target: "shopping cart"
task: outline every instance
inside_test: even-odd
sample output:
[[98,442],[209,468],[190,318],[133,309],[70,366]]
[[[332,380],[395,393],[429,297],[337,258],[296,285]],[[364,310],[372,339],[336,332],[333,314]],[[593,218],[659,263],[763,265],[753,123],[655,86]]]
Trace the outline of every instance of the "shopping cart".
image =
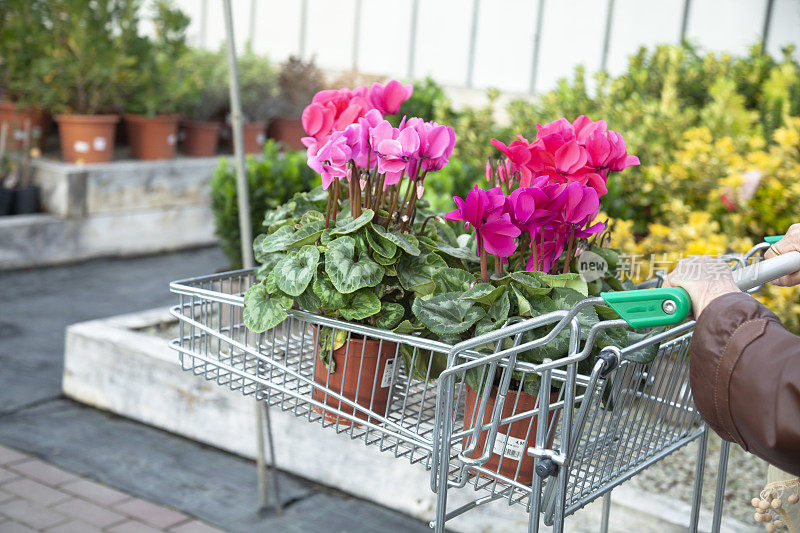
[[[245,270],[172,282],[169,288],[180,297],[172,312],[179,320],[179,337],[171,342],[185,370],[313,422],[430,470],[430,487],[437,495],[436,517],[430,526],[441,533],[447,521],[485,503],[501,499],[530,511],[530,532],[538,531],[540,518],[561,532],[565,517],[603,496],[603,531],[607,531],[611,489],[695,439],[699,444],[690,530],[696,530],[708,430],[693,406],[688,381],[687,353],[694,322],[684,320],[691,307],[684,290],[660,288],[663,274],[639,286],[641,290],[607,294],[581,301],[569,311],[557,311],[515,323],[455,345],[293,310],[285,321],[266,333],[254,334],[243,325],[243,294],[255,280],[253,271]],[[730,256],[737,282],[744,290],[756,290],[764,283],[800,268],[800,252],[759,262],[765,243],[742,255]],[[628,324],[638,327],[675,325],[634,344],[609,344],[597,353],[595,343]],[[582,327],[592,306],[610,304],[623,318],[606,320]],[[470,504],[447,511],[448,490],[474,490],[477,496]],[[723,448],[713,526],[719,528],[727,451]],[[554,344],[563,345],[567,357],[532,364],[530,354],[545,353]]]

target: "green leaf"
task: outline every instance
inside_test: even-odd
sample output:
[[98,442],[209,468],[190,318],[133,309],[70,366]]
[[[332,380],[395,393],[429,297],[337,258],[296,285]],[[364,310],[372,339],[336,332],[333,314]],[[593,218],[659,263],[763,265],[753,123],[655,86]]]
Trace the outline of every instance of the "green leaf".
[[315,243],[322,233],[324,229],[324,221],[312,221],[298,229],[291,237],[287,243],[287,247],[298,247]]
[[321,235],[320,236],[320,243],[323,245],[327,245],[331,242],[332,238],[331,234],[332,230],[329,228],[328,229],[324,229]]
[[407,319],[405,319],[392,330],[394,332],[400,334],[409,334],[419,329],[412,324],[412,322]]
[[354,321],[362,320],[378,313],[381,309],[381,303],[379,299],[372,288],[364,288],[355,292],[349,300],[346,306],[342,307],[339,311],[342,316],[347,320]]
[[396,267],[398,279],[404,289],[412,291],[421,296],[429,295],[434,291],[435,285],[433,279],[433,275],[439,270],[446,267],[445,261],[435,254],[428,254],[418,257],[414,257],[407,255],[401,256],[397,263]]
[[537,273],[536,276],[546,285],[553,288],[568,288],[577,291],[585,297],[588,295],[588,287],[586,282],[579,274],[575,273],[558,274],[554,275],[542,273]]
[[504,294],[507,294],[505,285],[496,287],[487,283],[479,283],[466,291],[459,299],[474,301],[489,306],[493,304],[497,298]]
[[413,236],[403,234],[396,230],[388,231],[380,225],[372,224],[370,227],[374,230],[378,237],[387,240],[403,250],[407,253],[413,256],[419,256],[421,252],[417,245],[413,243]]
[[473,248],[463,247],[456,247],[441,243],[437,243],[438,249],[443,253],[455,258],[475,262],[479,261],[479,258],[476,252]]
[[348,294],[365,287],[373,287],[380,282],[384,274],[382,267],[365,256],[360,256],[358,260],[354,260],[355,246],[355,240],[347,235],[331,241],[325,253],[325,269],[335,288],[341,293]]
[[277,281],[276,281],[274,269],[266,276],[263,282],[265,287],[266,293],[270,295],[278,293],[279,290],[277,286]]
[[275,277],[278,288],[285,293],[291,296],[298,296],[305,291],[314,276],[316,272],[320,257],[320,253],[316,247],[307,245],[302,247],[298,252],[291,252],[278,263],[275,267]]
[[546,285],[535,275],[528,272],[513,272],[508,276],[523,287],[525,292],[531,295],[546,294],[550,292],[551,286]]
[[375,325],[379,328],[390,330],[398,326],[403,320],[405,309],[401,304],[391,302],[381,303],[380,314],[377,318]]
[[323,213],[315,210],[310,210],[303,214],[300,220],[300,225],[306,225],[313,222],[322,222],[324,227],[324,221],[325,217]]
[[264,254],[255,258],[261,264],[256,271],[256,280],[262,281],[274,268],[279,261],[284,258],[286,254],[283,252],[271,252],[273,253]]
[[[583,299],[583,295],[575,290],[568,288],[554,288],[550,295],[553,301],[560,310],[570,310],[579,302]],[[590,328],[600,320],[593,306],[586,306],[577,315],[581,328],[581,338],[585,339]]]
[[254,250],[256,254],[264,254],[286,250],[288,244],[291,240],[295,230],[290,226],[281,226],[278,230],[271,234],[262,234],[257,237],[254,242]]
[[439,294],[449,292],[457,292],[462,293],[468,290],[475,283],[476,279],[472,274],[462,269],[446,267],[447,268],[440,268],[432,272],[432,278],[436,287],[434,294]]
[[394,258],[398,247],[391,241],[387,239],[379,237],[370,225],[370,230],[366,232],[366,237],[369,244],[375,254],[382,256],[385,258]]
[[321,306],[320,300],[315,293],[312,286],[308,286],[302,294],[295,298],[295,303],[299,308],[313,313],[318,312]]
[[370,222],[374,216],[374,212],[370,209],[365,209],[362,214],[355,219],[349,219],[345,221],[338,221],[336,228],[332,231],[332,235],[344,235],[352,233],[361,228]]
[[[636,363],[649,363],[653,361],[657,355],[660,347],[660,343],[655,343],[626,356],[626,359]],[[666,330],[666,327],[659,327],[643,333],[636,331],[627,331],[627,335],[628,339],[627,346],[631,345],[651,337]]]
[[412,309],[415,315],[432,333],[439,335],[446,335],[462,333],[466,331],[474,324],[485,316],[485,311],[471,302],[458,299],[459,293],[453,292],[434,296],[426,300],[415,298]]
[[345,306],[347,299],[343,294],[337,291],[327,276],[318,276],[314,282],[312,288],[315,295],[319,298],[321,307],[328,310],[337,310]]
[[506,322],[510,308],[510,300],[507,292],[504,292],[489,309],[484,318],[476,325],[475,334],[477,336],[498,329]]
[[373,260],[378,263],[384,266],[394,265],[397,261],[400,255],[392,257],[387,257],[377,253],[373,254]]
[[525,317],[532,317],[532,307],[530,303],[526,297],[514,285],[510,285],[517,301],[517,312],[520,316]]
[[265,331],[274,327],[281,323],[288,316],[286,309],[290,308],[292,304],[291,300],[280,297],[272,298],[268,297],[265,287],[262,283],[257,283],[250,288],[244,295],[244,308],[243,317],[245,325],[252,331],[258,333]]

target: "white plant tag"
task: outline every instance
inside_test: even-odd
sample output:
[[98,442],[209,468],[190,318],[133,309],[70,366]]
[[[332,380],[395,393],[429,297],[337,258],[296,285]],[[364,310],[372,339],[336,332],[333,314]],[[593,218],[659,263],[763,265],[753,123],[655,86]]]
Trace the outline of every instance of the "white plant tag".
[[176,143],[176,135],[174,134],[169,134],[167,138],[167,144],[171,146],[175,145]]
[[103,137],[95,137],[93,141],[93,147],[95,151],[104,151],[107,145],[107,140]]
[[381,382],[381,388],[385,388],[390,386],[394,374],[394,370],[397,359],[396,357],[391,359],[387,360],[382,377]]
[[265,134],[263,133],[258,133],[256,137],[256,142],[260,145],[264,144],[266,140]]
[[84,141],[76,141],[74,144],[74,150],[79,153],[88,153],[90,149],[90,144]]
[[503,456],[513,460],[518,461],[522,458],[525,452],[524,446],[525,440],[513,437],[508,437],[504,434],[498,433],[493,449],[493,452],[498,455],[503,455]]

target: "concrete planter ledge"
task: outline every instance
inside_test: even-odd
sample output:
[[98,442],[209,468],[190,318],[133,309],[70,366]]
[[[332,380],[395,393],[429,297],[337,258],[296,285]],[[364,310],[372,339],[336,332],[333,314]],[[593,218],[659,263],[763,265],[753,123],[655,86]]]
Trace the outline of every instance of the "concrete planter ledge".
[[[69,398],[250,458],[255,456],[254,401],[181,370],[176,353],[168,347],[168,340],[142,330],[175,322],[166,308],[125,315],[71,325],[67,328],[63,391]],[[433,519],[435,496],[429,489],[429,475],[420,465],[411,465],[388,454],[274,408],[271,412],[278,468],[425,520]],[[686,531],[690,513],[690,505],[665,496],[646,493],[623,485],[612,492],[610,531],[650,531],[662,533]],[[480,507],[448,523],[449,530],[467,533],[490,532],[495,533],[524,531],[529,517],[519,505],[511,508],[501,501]],[[599,499],[567,519],[567,532],[598,531],[602,506]],[[448,507],[452,509],[475,498],[475,491],[465,490],[450,492]],[[725,518],[721,531],[740,533],[754,531],[753,527]],[[700,522],[700,531],[710,531],[711,513],[703,510]],[[254,506],[258,495],[253,494]]]
[[213,216],[210,206],[209,182],[220,158],[180,158],[157,161],[126,161],[81,165],[41,159],[33,161],[34,181],[41,189],[41,206],[44,213],[39,215],[0,217],[0,269],[48,265],[104,256],[145,254],[211,244],[215,242]]

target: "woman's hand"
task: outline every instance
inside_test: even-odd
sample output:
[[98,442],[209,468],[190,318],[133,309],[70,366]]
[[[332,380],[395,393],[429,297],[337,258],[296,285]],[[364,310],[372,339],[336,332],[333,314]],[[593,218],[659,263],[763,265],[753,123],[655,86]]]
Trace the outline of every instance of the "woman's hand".
[[[782,239],[770,247],[764,255],[765,260],[780,254],[784,254],[793,251],[800,251],[800,224],[794,224],[788,230]],[[794,273],[775,280],[771,284],[782,286],[792,286],[800,284],[800,271]]]
[[692,300],[694,317],[698,318],[702,312],[714,299],[725,294],[741,292],[734,282],[729,265],[721,259],[708,256],[696,256],[682,260],[666,278],[665,287],[683,287],[688,293]]

